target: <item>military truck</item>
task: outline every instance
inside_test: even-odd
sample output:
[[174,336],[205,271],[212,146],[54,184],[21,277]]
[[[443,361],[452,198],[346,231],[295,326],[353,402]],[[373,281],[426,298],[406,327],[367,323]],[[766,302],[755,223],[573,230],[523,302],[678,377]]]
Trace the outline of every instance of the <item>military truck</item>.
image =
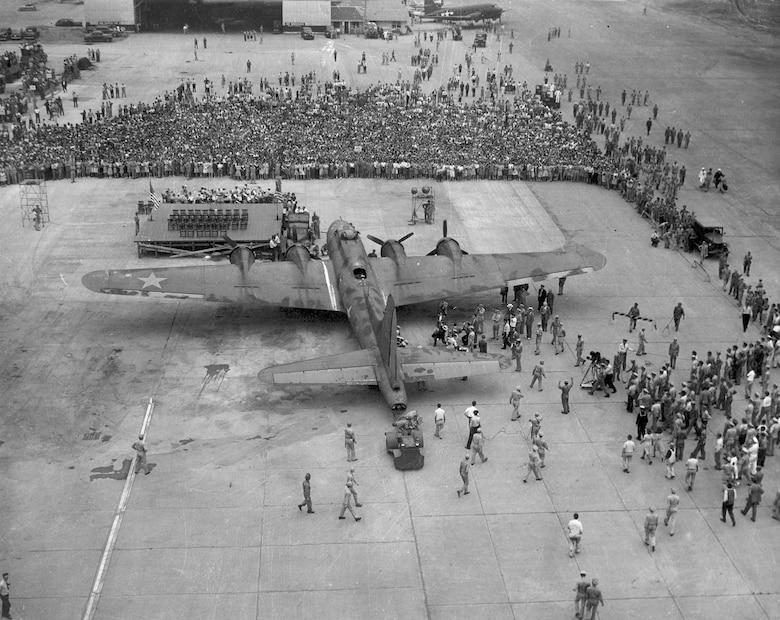
[[725,233],[723,227],[719,225],[714,221],[710,221],[697,215],[693,222],[693,231],[695,238],[694,244],[699,248],[703,242],[707,244],[708,251],[707,256],[718,257],[724,253],[728,255],[729,251],[728,245],[724,240]]

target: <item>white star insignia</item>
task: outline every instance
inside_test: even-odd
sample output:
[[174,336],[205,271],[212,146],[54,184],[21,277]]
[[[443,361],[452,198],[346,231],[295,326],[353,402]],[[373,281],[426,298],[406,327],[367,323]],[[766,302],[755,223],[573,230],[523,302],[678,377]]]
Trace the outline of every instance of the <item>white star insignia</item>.
[[145,283],[141,289],[145,289],[148,287],[156,287],[159,289],[161,289],[160,283],[168,278],[162,278],[155,276],[152,271],[148,277],[139,277],[138,279]]

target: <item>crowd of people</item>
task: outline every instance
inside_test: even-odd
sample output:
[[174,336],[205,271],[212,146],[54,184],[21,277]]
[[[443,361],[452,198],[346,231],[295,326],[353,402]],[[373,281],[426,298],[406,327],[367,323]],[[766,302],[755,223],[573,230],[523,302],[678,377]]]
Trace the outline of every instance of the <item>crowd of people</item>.
[[[28,171],[56,179],[53,168],[76,166],[76,177],[97,166],[96,176],[133,176],[135,167],[145,162],[149,174],[165,174],[165,161],[172,174],[203,176],[203,164],[208,162],[215,173],[241,178],[242,172],[290,178],[327,178],[346,176],[380,176],[388,178],[430,177],[435,178],[560,179],[585,180],[595,168],[612,170],[617,163],[603,155],[596,144],[526,91],[518,92],[511,105],[486,99],[461,106],[443,88],[426,95],[407,84],[377,85],[362,90],[339,88],[328,82],[318,97],[283,100],[274,86],[260,96],[241,95],[198,97],[180,97],[172,92],[150,104],[119,105],[111,116],[86,112],[82,124],[16,123],[12,136],[0,137],[0,161],[12,183]],[[447,175],[445,166],[455,167],[455,175]]]
[[185,204],[226,203],[269,203],[273,202],[277,192],[254,185],[245,184],[241,186],[212,188],[204,187],[190,188],[186,185],[181,186],[180,189],[167,189],[162,192],[162,199],[164,203]]

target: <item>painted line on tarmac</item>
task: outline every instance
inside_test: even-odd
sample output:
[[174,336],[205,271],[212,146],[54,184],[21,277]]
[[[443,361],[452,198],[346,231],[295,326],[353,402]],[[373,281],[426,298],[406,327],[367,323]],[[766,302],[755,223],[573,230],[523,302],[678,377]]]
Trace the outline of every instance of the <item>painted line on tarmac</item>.
[[[115,545],[135,478],[136,455],[131,462],[125,484],[115,513],[114,518],[100,561],[92,588],[82,620],[92,620],[95,615],[110,561]],[[154,400],[150,397],[139,435],[145,438],[150,424],[154,409]]]

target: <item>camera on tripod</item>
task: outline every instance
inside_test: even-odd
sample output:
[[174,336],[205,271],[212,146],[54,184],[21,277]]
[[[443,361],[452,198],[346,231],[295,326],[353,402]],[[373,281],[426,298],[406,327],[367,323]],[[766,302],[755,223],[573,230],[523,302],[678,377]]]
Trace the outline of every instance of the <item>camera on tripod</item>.
[[600,371],[602,374],[609,363],[609,361],[603,358],[600,352],[592,350],[587,358],[590,362],[580,383],[581,388],[592,389],[597,383],[598,378]]
[[591,362],[595,364],[599,364],[601,361],[601,353],[597,351],[591,351],[587,359],[591,361]]

